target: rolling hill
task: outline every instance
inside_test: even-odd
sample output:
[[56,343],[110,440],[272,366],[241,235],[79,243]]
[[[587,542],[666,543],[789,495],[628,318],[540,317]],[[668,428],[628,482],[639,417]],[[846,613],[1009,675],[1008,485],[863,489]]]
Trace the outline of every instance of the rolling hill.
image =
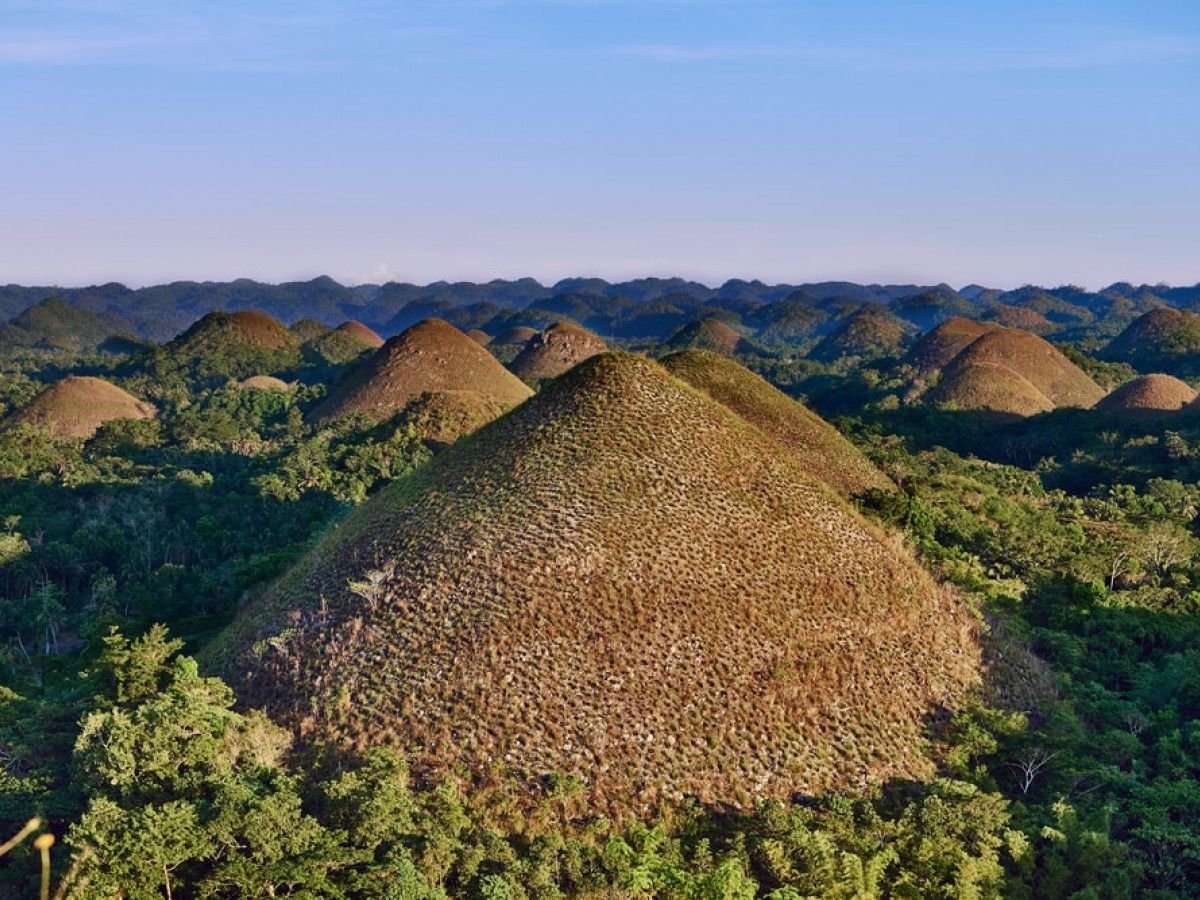
[[508,367],[519,377],[527,382],[536,382],[556,377],[586,359],[606,350],[606,344],[601,338],[581,327],[568,322],[558,322],[530,340]]
[[10,421],[14,424],[28,424],[42,428],[59,437],[89,438],[106,422],[118,419],[147,419],[156,417],[157,412],[153,405],[139,400],[115,385],[100,378],[84,376],[69,376],[52,385],[37,396],[28,406],[14,414]]
[[900,325],[885,316],[867,311],[862,311],[851,316],[820,341],[809,354],[812,359],[830,364],[845,357],[860,357],[867,360],[900,354],[907,337]]
[[1101,412],[1129,415],[1152,415],[1171,412],[1177,412],[1193,403],[1197,398],[1197,392],[1186,383],[1172,376],[1161,374],[1151,374],[1139,377],[1120,386],[1098,402],[1095,408]]
[[204,383],[213,383],[229,379],[238,380],[255,375],[281,372],[297,366],[301,360],[301,339],[277,320],[264,313],[252,311],[214,312],[207,314],[181,334],[151,354],[131,361],[129,370],[145,369],[162,375],[180,374]]
[[352,320],[342,323],[336,328],[319,335],[306,342],[304,348],[309,357],[329,364],[338,365],[352,362],[364,353],[383,347],[384,341],[376,332],[359,322]]
[[923,736],[929,717],[954,704],[979,681],[976,620],[951,593],[935,584],[896,540],[866,522],[834,492],[812,479],[778,442],[650,360],[607,352],[581,363],[527,402],[356,509],[265,595],[247,606],[208,660],[233,678],[245,703],[266,709],[303,735],[358,747],[388,743],[408,752],[417,775],[463,768],[481,777],[498,765],[536,784],[549,773],[579,776],[597,807],[619,814],[690,794],[706,802],[749,806],[758,798],[933,774]]
[[1105,359],[1128,363],[1141,372],[1158,370],[1176,375],[1191,375],[1200,373],[1200,315],[1188,311],[1164,308],[1152,310],[1138,317],[1107,345],[1104,352]]
[[309,413],[314,421],[326,421],[357,412],[377,421],[387,419],[404,409],[411,401],[428,392],[453,391],[472,392],[506,407],[518,404],[530,395],[530,389],[498,362],[489,352],[463,333],[442,320],[428,319],[414,325],[390,340],[374,353],[357,364],[323,401]]
[[953,317],[943,322],[922,336],[902,361],[916,369],[919,375],[926,375],[942,369],[977,338],[999,326],[960,317]]
[[728,355],[753,349],[752,345],[727,323],[715,318],[705,318],[689,323],[678,329],[664,344],[665,349],[674,351],[691,349],[706,350]]
[[953,367],[946,373],[940,382],[927,396],[929,401],[958,409],[985,412],[1008,416],[1025,417],[1055,409],[1053,402],[1024,377],[1006,365],[992,362],[968,362]]

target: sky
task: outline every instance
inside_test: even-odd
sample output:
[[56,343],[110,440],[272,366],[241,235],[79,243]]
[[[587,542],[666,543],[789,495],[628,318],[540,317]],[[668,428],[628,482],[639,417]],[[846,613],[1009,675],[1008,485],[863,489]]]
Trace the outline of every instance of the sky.
[[241,2],[210,0],[0,0],[0,283],[77,285],[117,280],[133,286],[172,280],[247,277],[278,281],[328,274],[346,283],[508,278],[683,276],[717,284],[732,276],[794,283],[828,279],[996,285],[1200,282],[1200,2],[1160,0],[906,0],[385,0]]

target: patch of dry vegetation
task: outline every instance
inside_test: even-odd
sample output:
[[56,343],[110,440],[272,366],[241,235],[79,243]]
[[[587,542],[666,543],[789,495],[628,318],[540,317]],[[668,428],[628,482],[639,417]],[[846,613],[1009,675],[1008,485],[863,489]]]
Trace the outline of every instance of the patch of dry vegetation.
[[104,423],[118,419],[148,419],[156,417],[157,411],[153,405],[139,400],[115,385],[100,378],[84,376],[68,376],[43,391],[28,406],[13,417],[13,423],[35,425],[61,437],[90,438]]
[[473,328],[466,332],[467,336],[482,346],[488,346],[493,340],[491,335],[481,329]]
[[248,606],[212,655],[252,705],[262,705],[306,735],[358,748],[385,743],[407,750],[419,774],[462,767],[481,776],[498,766],[534,779],[549,773],[578,775],[599,807],[620,813],[686,794],[733,805],[891,778],[931,776],[924,733],[929,718],[979,684],[978,621],[953,594],[935,584],[897,540],[867,522],[841,498],[811,478],[779,443],[651,361],[625,353],[594,356],[548,385],[543,392],[358,508],[267,594]]
[[727,355],[731,355],[752,349],[751,345],[732,327],[719,319],[705,318],[684,325],[667,340],[664,346],[669,350],[684,350],[691,349],[706,350]]
[[943,322],[925,334],[902,361],[913,367],[921,377],[940,370],[947,365],[963,350],[980,336],[999,327],[992,324],[975,321],[961,317],[953,317]]
[[280,322],[267,314],[257,311],[240,311],[236,312],[210,312],[166,346],[169,352],[186,356],[193,347],[201,355],[219,347],[223,343],[232,342],[270,351],[297,349],[301,339]]
[[292,386],[277,377],[266,375],[255,375],[242,380],[238,384],[238,388],[267,391],[291,392]]
[[996,303],[983,315],[985,319],[1005,327],[1022,329],[1037,332],[1054,328],[1054,323],[1039,311],[1025,307],[1000,303]]
[[606,350],[606,344],[601,338],[589,331],[570,322],[561,321],[553,324],[530,340],[509,366],[518,377],[528,382],[537,382],[557,377],[582,361]]
[[353,361],[366,352],[380,348],[384,345],[384,340],[373,330],[359,322],[351,320],[341,324],[336,328],[319,335],[306,343],[305,348],[311,356],[336,365]]
[[412,400],[427,392],[462,391],[473,392],[506,407],[520,403],[531,394],[530,389],[504,367],[486,350],[446,321],[427,318],[388,341],[372,355],[359,363],[310,414],[315,421],[326,421],[357,412],[380,422],[405,409]]
[[941,381],[927,396],[930,401],[956,409],[982,411],[1004,415],[1025,417],[1053,410],[1055,405],[1028,380],[1007,366],[992,362],[968,362],[954,365],[946,372]]
[[412,427],[425,442],[435,449],[443,449],[502,415],[506,407],[498,402],[473,391],[439,391],[424,393],[409,404],[398,419],[399,427]]
[[895,491],[895,485],[838,431],[814,413],[738,363],[716,353],[700,350],[688,350],[670,354],[659,362],[676,377],[699,389],[781,443],[795,458],[809,475],[847,495],[857,495],[873,488]]
[[1120,386],[1096,405],[1096,410],[1127,415],[1150,415],[1167,412],[1177,412],[1195,402],[1198,393],[1186,383],[1172,376],[1161,374],[1151,374],[1139,377]]

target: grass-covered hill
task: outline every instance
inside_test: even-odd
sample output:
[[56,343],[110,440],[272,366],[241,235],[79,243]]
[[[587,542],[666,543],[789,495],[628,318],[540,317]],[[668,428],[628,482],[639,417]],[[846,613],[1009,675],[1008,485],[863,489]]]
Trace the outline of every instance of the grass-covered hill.
[[310,412],[313,421],[331,421],[356,412],[378,421],[389,418],[404,409],[411,401],[428,392],[455,391],[472,392],[504,406],[515,405],[531,395],[530,389],[496,360],[486,349],[451,325],[441,320],[429,319],[414,325],[359,362],[321,403]]
[[1140,316],[1108,344],[1104,351],[1105,358],[1119,362],[1125,362],[1142,372],[1157,371],[1186,376],[1200,374],[1200,315],[1189,311],[1162,308],[1152,310]]
[[667,355],[659,361],[671,374],[705,393],[781,443],[809,475],[846,495],[857,495],[871,489],[896,490],[891,481],[834,428],[814,413],[738,363],[714,352],[698,350],[686,350]]
[[953,317],[943,322],[923,335],[905,357],[903,361],[913,367],[919,375],[925,375],[942,369],[976,339],[998,326],[960,317]]
[[533,779],[554,773],[582,778],[600,809],[628,810],[689,793],[712,802],[748,804],[755,798],[931,773],[923,732],[936,711],[953,705],[978,678],[975,621],[954,595],[935,584],[894,539],[869,524],[830,489],[814,480],[779,442],[649,360],[608,352],[589,359],[548,385],[542,393],[388,488],[341,524],[267,594],[247,607],[212,659],[237,680],[247,703],[264,706],[307,736],[358,746],[392,744],[409,752],[419,772],[464,767],[480,775],[496,765]]
[[349,320],[332,329],[320,334],[305,342],[304,348],[306,356],[321,363],[336,365],[340,365],[354,361],[364,353],[383,347],[384,339],[373,330],[357,321]]
[[528,382],[536,382],[556,377],[586,359],[603,352],[607,349],[604,341],[593,333],[577,325],[565,321],[556,323],[530,340],[508,367],[519,377]]
[[999,328],[982,334],[960,351],[944,369],[940,382],[929,399],[965,410],[987,410],[1018,415],[1026,415],[1061,407],[1091,407],[1105,395],[1105,391],[1059,350],[1040,337],[1017,329]]
[[1098,403],[1095,408],[1101,412],[1134,415],[1150,415],[1180,411],[1196,400],[1197,392],[1185,382],[1166,374],[1151,374],[1141,376],[1118,387]]
[[90,310],[73,306],[55,297],[45,299],[22,311],[8,322],[0,325],[0,349],[27,347],[43,349],[80,351],[95,350],[110,338],[131,333],[134,327],[126,318],[113,314],[97,313]]
[[664,344],[666,350],[685,350],[689,349],[706,350],[728,355],[751,350],[753,345],[727,323],[715,318],[707,317],[689,323],[678,329]]
[[301,363],[301,338],[277,320],[264,313],[253,311],[211,312],[163,346],[141,357],[135,357],[124,367],[123,374],[147,377],[151,380],[176,377],[212,387],[227,380],[237,380],[259,374],[271,374],[291,370]]
[[152,405],[139,400],[115,385],[100,378],[85,376],[68,376],[45,389],[27,406],[12,417],[11,423],[33,425],[59,437],[90,438],[103,423],[118,419],[147,419],[156,417],[156,410]]
[[847,319],[819,342],[809,354],[811,358],[822,362],[831,363],[846,357],[869,359],[899,355],[906,341],[906,335],[903,329],[897,322],[885,315],[869,311],[860,311]]

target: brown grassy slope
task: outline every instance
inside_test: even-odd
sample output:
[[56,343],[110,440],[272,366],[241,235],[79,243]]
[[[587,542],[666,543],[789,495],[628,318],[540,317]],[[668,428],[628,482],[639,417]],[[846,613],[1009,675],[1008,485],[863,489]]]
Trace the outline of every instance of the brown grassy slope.
[[297,727],[301,734],[351,745],[393,744],[410,752],[419,773],[464,766],[479,774],[495,762],[530,777],[553,772],[580,776],[600,809],[622,811],[685,794],[732,804],[889,778],[930,776],[922,732],[928,714],[955,701],[979,679],[976,621],[954,596],[933,583],[898,542],[868,523],[835,493],[811,479],[778,443],[648,359],[608,352],[583,362],[529,401],[358,508],[264,596],[249,605],[208,658],[237,684],[240,696]]
[[606,350],[606,345],[602,339],[588,330],[569,322],[561,321],[551,325],[544,331],[530,340],[508,367],[519,377],[526,381],[540,381],[556,377],[588,358]]
[[872,488],[895,490],[895,485],[834,428],[814,413],[741,365],[717,353],[699,350],[688,350],[671,354],[660,360],[661,364],[676,377],[704,392],[783,445],[809,475],[847,495],[858,495]]
[[486,347],[493,341],[492,336],[480,329],[476,328],[472,328],[466,332],[467,336],[471,338],[481,345]]
[[365,325],[355,320],[349,320],[336,327],[333,332],[343,334],[367,347],[376,348],[382,347],[385,341],[377,332]]
[[254,311],[213,312],[206,315],[184,332],[166,345],[169,351],[185,351],[192,344],[206,352],[212,349],[210,342],[215,341],[219,343],[233,341],[264,350],[281,350],[298,348],[301,339],[280,322],[265,313]]
[[350,320],[329,331],[317,336],[306,343],[305,348],[310,354],[320,360],[336,364],[341,364],[353,361],[366,352],[383,346],[384,340],[370,328],[356,321]]
[[988,362],[969,362],[964,364],[956,364],[947,370],[940,383],[927,397],[931,401],[964,410],[975,410],[1022,417],[1049,411],[1055,408],[1051,400],[1020,374],[1001,364]]
[[519,403],[531,394],[531,390],[505,368],[486,350],[447,322],[437,319],[427,319],[410,327],[357,365],[337,387],[310,414],[310,418],[320,422],[358,411],[378,420],[389,418],[423,393],[441,391],[472,391],[506,406]]
[[28,406],[13,417],[13,422],[39,426],[58,436],[90,438],[102,424],[115,419],[147,419],[156,417],[157,411],[153,405],[139,400],[110,382],[94,377],[69,376],[52,385],[36,397]]
[[288,383],[276,377],[267,375],[256,375],[242,380],[238,384],[238,388],[247,389],[284,392],[290,392],[292,389]]
[[993,324],[974,321],[961,317],[953,317],[943,322],[925,334],[905,357],[903,361],[912,366],[922,375],[940,370],[953,360],[959,353],[980,336],[999,327]]
[[528,341],[537,336],[538,332],[533,328],[526,326],[517,326],[509,328],[497,335],[491,343],[495,345],[519,345],[523,347]]
[[406,406],[400,418],[400,426],[411,426],[429,444],[438,449],[449,446],[462,437],[473,432],[500,416],[506,407],[494,400],[472,391],[437,391],[423,394]]
[[1033,334],[1016,329],[1003,328],[985,333],[960,352],[946,368],[944,378],[948,378],[958,369],[984,363],[1005,367],[1025,379],[1056,407],[1072,406],[1090,407],[1106,394],[1093,380],[1047,341]]
[[1183,381],[1165,374],[1151,374],[1139,377],[1122,385],[1097,403],[1095,409],[1105,412],[1127,414],[1140,414],[1164,412],[1177,412],[1197,400],[1197,392]]
[[996,303],[984,315],[985,319],[1005,327],[1016,328],[1037,332],[1052,329],[1055,324],[1040,312],[1026,307]]
[[706,318],[683,325],[665,342],[664,347],[669,350],[684,350],[691,349],[706,350],[728,355],[750,349],[749,342],[745,341],[739,333],[726,323],[714,318]]
[[906,338],[904,331],[898,324],[884,317],[867,312],[860,312],[850,317],[816,345],[809,355],[813,359],[824,362],[833,362],[846,356],[856,356],[872,358],[897,354],[902,348]]

